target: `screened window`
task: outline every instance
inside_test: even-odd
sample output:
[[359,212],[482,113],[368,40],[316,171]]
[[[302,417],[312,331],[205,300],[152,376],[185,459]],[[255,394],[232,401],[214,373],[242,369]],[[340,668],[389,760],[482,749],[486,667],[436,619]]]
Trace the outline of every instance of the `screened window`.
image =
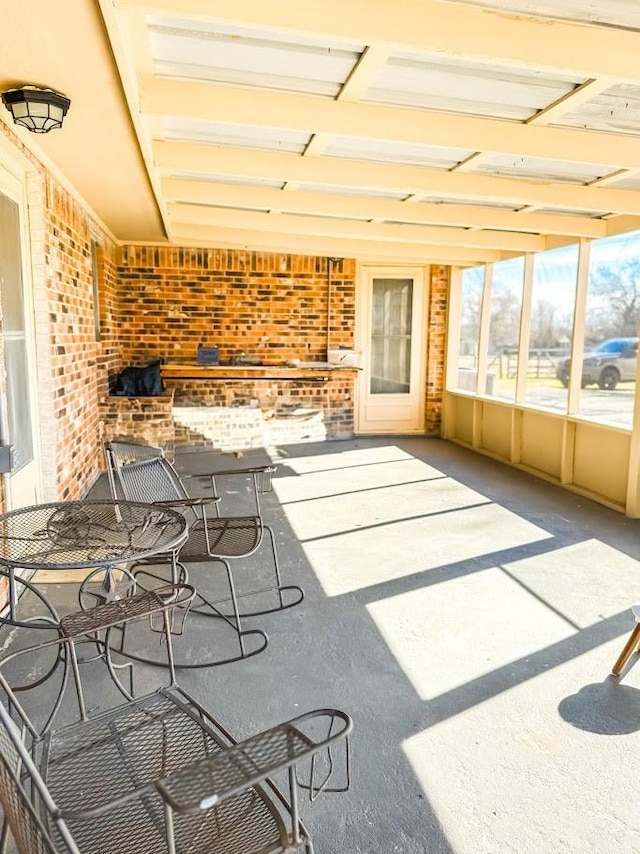
[[566,412],[568,397],[567,385],[568,365],[573,329],[577,279],[579,248],[577,244],[534,255],[529,348],[525,386],[525,401],[534,405]]
[[479,348],[481,314],[485,275],[485,266],[464,269],[462,274],[461,289],[461,304],[458,366],[456,388],[472,391],[476,391]]
[[487,391],[495,396],[512,400],[515,399],[515,390],[518,367],[518,352],[524,278],[524,256],[496,263],[493,268],[493,274],[491,290],[487,372]]
[[640,327],[640,233],[636,232],[595,241],[591,245],[588,281],[579,413],[595,420],[610,422],[627,426],[632,426],[635,395],[638,340],[638,331]]

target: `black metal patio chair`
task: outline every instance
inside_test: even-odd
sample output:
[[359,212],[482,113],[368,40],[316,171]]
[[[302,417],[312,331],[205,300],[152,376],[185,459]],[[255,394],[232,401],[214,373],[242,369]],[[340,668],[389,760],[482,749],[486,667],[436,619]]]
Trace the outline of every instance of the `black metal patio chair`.
[[[290,608],[300,603],[305,595],[298,585],[283,585],[274,531],[263,519],[260,502],[260,494],[271,489],[271,477],[276,468],[272,465],[228,468],[180,475],[166,458],[162,449],[147,445],[114,441],[103,444],[110,487],[113,497],[121,497],[140,501],[169,503],[183,512],[189,522],[189,539],[180,551],[179,561],[183,568],[185,563],[220,561],[227,569],[233,609],[232,618],[257,616]],[[260,579],[245,586],[239,592],[233,582],[229,561],[246,559],[257,552],[266,539],[270,547],[269,563],[260,561]],[[238,516],[220,511],[223,500],[217,487],[222,480],[232,482],[236,496],[243,492],[245,501]],[[185,484],[188,480],[199,486],[205,481],[207,495],[199,499],[190,496]],[[253,607],[241,608],[238,599],[255,603]]]
[[[312,800],[322,791],[343,791],[349,786],[349,736],[353,725],[348,715],[336,709],[312,710],[238,743],[220,722],[177,684],[172,651],[172,628],[176,609],[186,609],[194,590],[186,586],[173,586],[145,592],[61,618],[59,638],[4,654],[0,658],[0,805],[18,854],[241,854],[291,854],[298,851],[313,854],[311,838],[299,815],[299,789],[307,792]],[[110,633],[124,623],[160,617],[170,676],[169,685],[135,698],[120,684],[113,667]],[[38,660],[53,648],[59,654],[61,677],[57,692],[38,680]],[[85,699],[91,681],[91,706],[100,702],[105,685],[118,688],[118,700],[91,711]],[[39,698],[29,704],[31,690],[20,677],[20,695],[10,685],[15,671],[32,674]],[[84,642],[99,646],[103,654],[83,663],[79,652]],[[105,665],[112,678],[96,682],[94,670]],[[288,796],[271,780],[275,774],[288,781]],[[46,686],[49,708],[43,712],[41,694]],[[6,848],[9,832],[3,832],[2,849]]]

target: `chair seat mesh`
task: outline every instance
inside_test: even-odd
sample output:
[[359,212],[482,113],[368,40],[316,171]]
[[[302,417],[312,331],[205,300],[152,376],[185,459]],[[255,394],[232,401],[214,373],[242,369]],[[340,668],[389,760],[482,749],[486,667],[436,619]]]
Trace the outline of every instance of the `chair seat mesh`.
[[188,539],[179,552],[180,560],[202,560],[203,556],[234,557],[248,556],[258,548],[262,537],[262,527],[259,517],[227,517],[207,519],[205,524],[201,519],[190,525]]
[[[161,691],[69,729],[56,731],[49,740],[44,771],[51,794],[64,812],[92,809],[147,786],[145,791],[113,811],[89,820],[67,819],[68,826],[83,854],[102,854],[105,850],[128,854],[159,854],[166,851],[164,810],[162,798],[152,785],[154,780],[221,749],[217,739],[184,709],[182,699],[175,698],[171,691]],[[215,808],[193,816],[174,815],[177,851],[186,854],[266,854],[288,850],[287,836],[278,813],[267,801],[260,789],[255,788],[228,799]]]

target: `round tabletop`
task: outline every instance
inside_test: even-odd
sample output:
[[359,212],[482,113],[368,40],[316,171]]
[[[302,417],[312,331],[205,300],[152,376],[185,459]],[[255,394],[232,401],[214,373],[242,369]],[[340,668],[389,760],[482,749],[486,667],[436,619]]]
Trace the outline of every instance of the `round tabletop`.
[[0,516],[0,565],[30,569],[76,569],[116,565],[172,551],[181,545],[187,534],[186,519],[178,512],[170,508],[140,502],[99,500],[63,502],[38,505],[18,509]]

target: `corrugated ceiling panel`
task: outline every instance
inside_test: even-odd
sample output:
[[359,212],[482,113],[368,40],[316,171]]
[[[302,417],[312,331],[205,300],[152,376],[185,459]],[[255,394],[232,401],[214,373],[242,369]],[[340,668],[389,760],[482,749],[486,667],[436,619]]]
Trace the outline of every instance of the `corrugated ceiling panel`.
[[302,153],[309,141],[310,135],[305,133],[254,126],[237,125],[169,117],[163,120],[164,131],[167,138],[246,148],[275,150],[292,153]]
[[636,0],[569,0],[448,0],[452,2],[499,10],[509,13],[523,13],[535,16],[586,23],[600,23],[628,29],[640,29],[640,4]]
[[281,189],[283,188],[284,182],[271,179],[257,177],[253,178],[213,173],[206,173],[187,170],[175,170],[169,173],[171,177],[182,179],[204,182],[210,182],[234,185],[249,186],[271,187]]
[[307,39],[223,26],[188,20],[154,17],[149,24],[149,37],[155,72],[165,76],[202,80],[334,97],[348,77],[359,57],[363,47],[329,43],[312,38]]
[[607,185],[612,188],[619,189],[640,190],[640,174],[638,173],[632,172],[626,175],[622,175],[619,180],[609,182]]
[[263,207],[253,207],[245,205],[235,205],[213,204],[204,202],[190,201],[189,205],[193,207],[198,208],[221,210],[228,210],[250,212],[269,213],[269,210]]
[[536,158],[494,154],[483,156],[474,163],[468,171],[472,173],[499,175],[506,175],[542,181],[556,181],[561,183],[584,184],[615,171],[614,167],[605,165],[568,162],[543,158]]
[[418,200],[420,203],[450,205],[476,207],[481,207],[487,209],[512,211],[515,212],[522,207],[513,204],[496,202],[488,202],[481,200],[477,200],[461,199],[453,197],[439,197],[423,197]]
[[406,192],[397,192],[380,190],[358,187],[346,187],[339,185],[327,185],[302,183],[298,185],[300,191],[315,192],[321,194],[331,194],[369,198],[380,198],[396,200],[403,200],[407,196]]
[[518,120],[524,120],[572,90],[583,80],[499,67],[467,61],[457,61],[425,53],[421,54],[402,54],[393,56],[379,73],[373,85],[366,93],[365,101],[434,109]]
[[583,104],[576,110],[567,114],[558,120],[557,124],[567,126],[607,131],[640,134],[640,86],[619,84],[613,87],[602,94]]
[[327,214],[316,212],[303,212],[295,210],[289,210],[283,205],[280,213],[293,217],[297,217],[301,219],[315,218],[334,221],[339,221],[368,222],[371,217],[363,216],[359,217],[350,215]]
[[322,153],[327,156],[352,158],[382,162],[392,162],[428,166],[432,168],[448,169],[467,158],[473,153],[471,150],[446,148],[417,144],[390,142],[365,138],[336,136],[332,138],[329,144]]
[[585,212],[584,210],[551,208],[542,208],[534,210],[536,214],[560,215],[567,216],[584,217],[596,219],[607,215],[608,211],[601,211],[597,212],[591,211]]

